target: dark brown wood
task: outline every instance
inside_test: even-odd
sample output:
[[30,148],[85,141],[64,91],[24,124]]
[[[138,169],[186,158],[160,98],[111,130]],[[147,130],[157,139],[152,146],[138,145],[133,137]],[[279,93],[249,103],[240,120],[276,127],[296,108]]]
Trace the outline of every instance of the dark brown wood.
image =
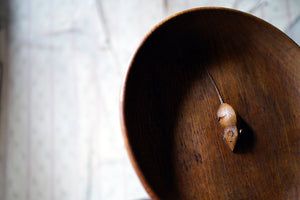
[[[283,33],[271,25],[251,15],[229,9],[211,8],[202,8],[184,12],[170,18],[153,30],[145,39],[134,56],[125,80],[121,100],[121,121],[126,145],[133,165],[144,186],[153,199],[299,199],[300,168],[299,149],[300,123],[300,47]],[[239,137],[235,153],[231,152],[223,141],[223,131],[217,120],[216,113],[221,104],[204,68],[209,70],[215,81],[225,102],[231,105],[238,114],[238,120],[243,132]]]

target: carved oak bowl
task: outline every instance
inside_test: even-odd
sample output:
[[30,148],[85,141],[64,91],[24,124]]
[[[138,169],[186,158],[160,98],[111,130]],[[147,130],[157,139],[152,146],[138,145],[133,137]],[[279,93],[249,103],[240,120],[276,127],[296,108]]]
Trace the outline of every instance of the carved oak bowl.
[[[219,8],[201,8],[182,12],[166,20],[151,31],[141,44],[131,62],[123,87],[121,98],[121,123],[126,145],[133,165],[142,183],[152,198],[157,199],[299,199],[300,161],[299,157],[300,115],[300,47],[283,33],[271,25],[253,16],[234,10]],[[204,68],[211,73],[225,102],[233,106],[240,118],[243,133],[239,138],[235,152],[231,152],[223,141],[223,131],[216,118],[216,113],[220,103],[216,92]]]

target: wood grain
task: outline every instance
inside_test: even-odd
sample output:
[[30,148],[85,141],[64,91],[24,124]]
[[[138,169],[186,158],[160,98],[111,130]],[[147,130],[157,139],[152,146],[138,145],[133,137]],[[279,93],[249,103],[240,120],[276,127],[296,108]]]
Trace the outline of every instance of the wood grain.
[[[300,90],[300,47],[280,31],[266,22],[247,14],[229,9],[205,8],[187,11],[170,18],[153,30],[146,38],[134,56],[127,75],[121,97],[121,121],[126,145],[134,167],[147,191],[153,199],[299,199],[299,178]],[[243,133],[239,139],[234,155],[222,140],[223,132],[216,118],[216,113],[219,106],[219,99],[204,69],[209,70],[215,81],[225,102],[233,106],[238,115]]]

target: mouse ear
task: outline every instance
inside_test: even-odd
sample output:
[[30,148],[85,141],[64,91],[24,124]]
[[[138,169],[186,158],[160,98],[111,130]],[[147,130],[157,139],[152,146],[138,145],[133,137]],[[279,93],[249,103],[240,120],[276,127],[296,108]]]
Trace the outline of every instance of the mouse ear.
[[237,127],[235,126],[233,127],[231,127],[224,130],[224,134],[223,138],[225,142],[233,153],[235,147],[238,140],[238,134]]

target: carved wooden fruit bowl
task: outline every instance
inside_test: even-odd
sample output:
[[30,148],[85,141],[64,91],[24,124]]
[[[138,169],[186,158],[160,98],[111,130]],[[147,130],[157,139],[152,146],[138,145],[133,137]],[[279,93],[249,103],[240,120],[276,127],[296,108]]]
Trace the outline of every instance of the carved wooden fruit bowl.
[[[217,8],[202,8],[183,12],[166,20],[152,31],[145,39],[135,54],[124,82],[121,98],[121,123],[126,145],[133,165],[145,188],[153,199],[299,199],[300,167],[299,150],[300,122],[300,47],[283,33],[271,25],[251,15],[229,9]],[[220,104],[217,94],[209,79],[205,69],[209,70],[225,102],[229,103],[237,112],[243,132],[239,137],[235,151],[230,151],[223,140],[223,131],[216,118],[216,113]]]

